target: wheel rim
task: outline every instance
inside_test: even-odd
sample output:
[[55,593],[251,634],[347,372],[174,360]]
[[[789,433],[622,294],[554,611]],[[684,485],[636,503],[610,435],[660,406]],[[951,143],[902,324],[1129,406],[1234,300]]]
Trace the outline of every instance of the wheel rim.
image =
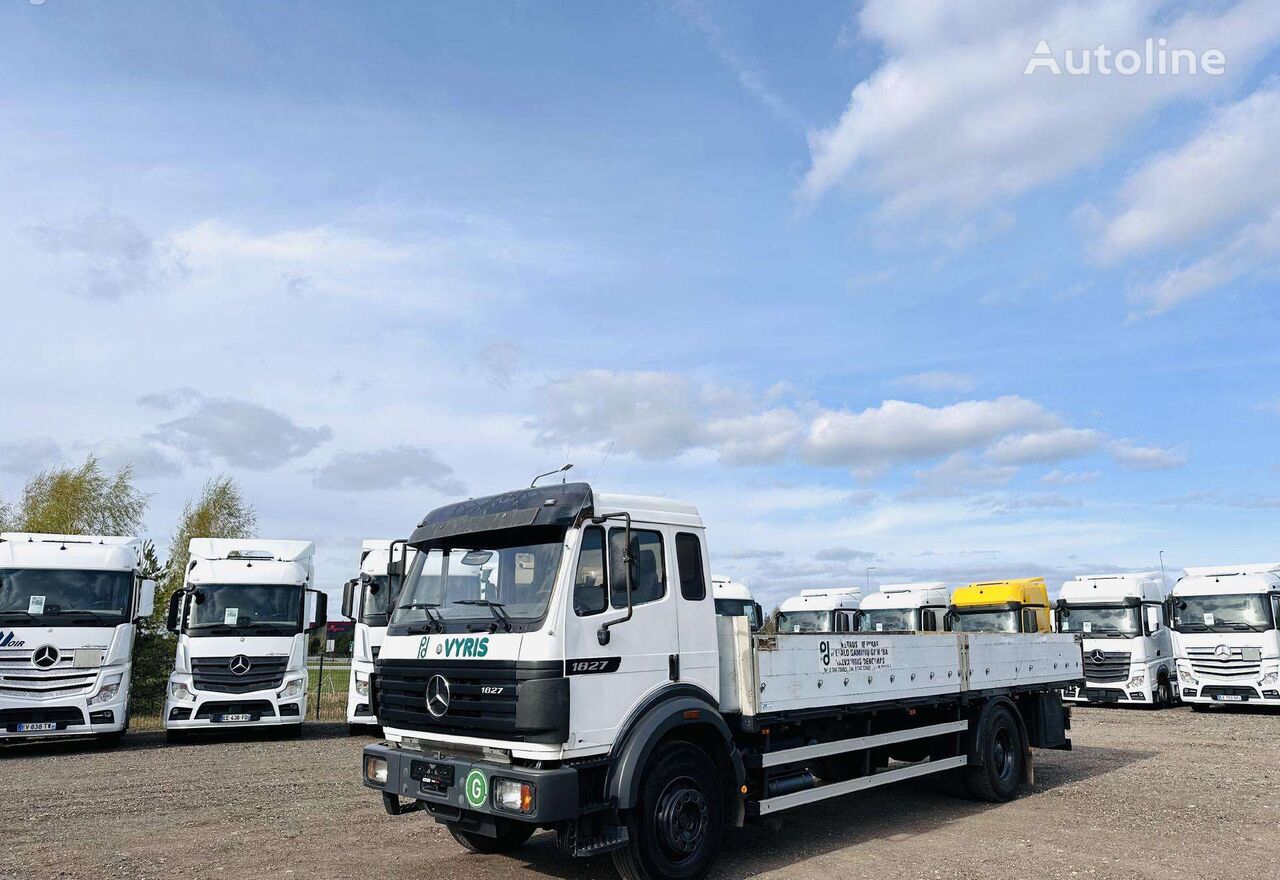
[[696,853],[706,838],[709,825],[709,810],[706,798],[691,778],[681,777],[668,784],[658,799],[656,815],[656,822],[659,842],[664,854],[670,859],[677,862],[689,859]]
[[1012,738],[1007,727],[1000,727],[993,738],[992,753],[992,765],[998,778],[1005,780],[1012,774],[1014,762]]

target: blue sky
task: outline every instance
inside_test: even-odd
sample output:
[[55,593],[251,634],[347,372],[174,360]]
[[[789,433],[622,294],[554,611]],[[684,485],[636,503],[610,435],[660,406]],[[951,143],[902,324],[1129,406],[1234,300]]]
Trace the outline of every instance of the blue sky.
[[[813,585],[920,579],[964,580],[1156,566],[1270,560],[1280,551],[1280,349],[1279,8],[1262,2],[808,4],[803,17],[778,4],[152,4],[49,1],[0,7],[0,193],[7,417],[0,429],[0,497],[13,498],[32,470],[95,452],[113,466],[131,461],[154,500],[147,526],[163,543],[182,504],[211,473],[232,473],[257,505],[263,536],[317,539],[321,582],[335,586],[351,574],[360,537],[401,535],[429,508],[458,496],[510,489],[567,460],[605,489],[677,496],[703,509],[717,571],[747,580],[768,602]],[[1226,59],[1222,75],[1024,74],[1040,39],[1054,50],[1143,47],[1146,38]]]

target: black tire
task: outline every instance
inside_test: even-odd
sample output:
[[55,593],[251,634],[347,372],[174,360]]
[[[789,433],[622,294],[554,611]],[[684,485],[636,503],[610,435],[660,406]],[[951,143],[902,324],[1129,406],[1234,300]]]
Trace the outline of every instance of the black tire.
[[111,748],[118,747],[122,742],[124,734],[123,730],[119,731],[97,734],[95,736],[96,743],[101,746]]
[[1203,713],[1207,712],[1210,708],[1208,704],[1192,703],[1191,706],[1192,711],[1196,713]]
[[709,871],[721,847],[724,821],[724,795],[712,759],[701,749],[683,742],[669,742],[659,747],[646,766],[636,806],[627,812],[626,823],[630,840],[628,846],[612,853],[615,867],[624,880],[697,880]]
[[1024,776],[1025,766],[1025,747],[1020,726],[1007,706],[997,706],[983,714],[976,732],[976,752],[981,761],[980,765],[964,767],[963,785],[972,798],[993,803],[1007,802],[1015,796]]
[[303,723],[285,725],[281,734],[283,739],[300,739],[303,735]]
[[482,854],[498,854],[511,852],[522,846],[536,830],[536,825],[496,817],[497,837],[489,837],[478,833],[462,830],[452,823],[447,826],[450,833],[457,842],[470,852]]
[[1162,709],[1172,707],[1175,701],[1173,691],[1170,683],[1167,677],[1162,676],[1158,681],[1155,699],[1155,708]]

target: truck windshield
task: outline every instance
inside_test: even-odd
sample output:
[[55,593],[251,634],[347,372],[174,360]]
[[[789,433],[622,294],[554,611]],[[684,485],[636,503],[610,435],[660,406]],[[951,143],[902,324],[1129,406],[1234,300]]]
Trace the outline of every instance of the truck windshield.
[[857,627],[858,631],[871,632],[914,632],[917,628],[918,609],[910,608],[901,609],[880,609],[862,610]]
[[813,611],[778,612],[777,629],[779,633],[828,633],[834,631],[834,613],[830,611]]
[[962,632],[991,632],[1014,633],[1019,632],[1019,616],[1016,610],[991,611],[958,611],[953,615],[952,630]]
[[16,626],[27,625],[53,627],[115,626],[128,621],[134,576],[131,572],[117,571],[69,570],[20,568],[16,569],[0,569],[0,619],[7,625]]
[[388,625],[390,614],[398,597],[392,593],[389,576],[385,575],[376,575],[371,577],[372,583],[364,586],[361,601],[361,622],[370,627],[384,627]]
[[301,585],[251,584],[203,584],[194,588],[195,599],[190,605],[187,633],[194,638],[232,635],[294,635],[302,631],[303,594]]
[[1265,594],[1228,594],[1226,595],[1180,596],[1174,600],[1174,628],[1181,633],[1264,631],[1274,628],[1270,603]]
[[494,627],[503,624],[527,626],[545,615],[553,591],[564,543],[558,538],[544,543],[520,543],[474,550],[455,548],[446,551],[438,549],[417,552],[391,620],[393,626],[459,621],[482,621]]
[[752,600],[740,599],[714,599],[715,614],[722,616],[744,616],[748,618],[750,629],[754,631],[760,628],[761,622],[758,618],[755,604]]
[[1122,606],[1096,607],[1062,608],[1058,610],[1058,623],[1060,632],[1071,633],[1080,633],[1095,637],[1131,638],[1140,635],[1142,631],[1138,606]]

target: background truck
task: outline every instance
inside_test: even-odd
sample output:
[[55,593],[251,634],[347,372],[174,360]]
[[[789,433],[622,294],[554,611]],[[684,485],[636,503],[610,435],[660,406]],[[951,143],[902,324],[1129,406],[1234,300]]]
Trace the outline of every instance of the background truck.
[[[715,614],[703,521],[693,506],[665,499],[597,494],[582,482],[466,500],[431,511],[408,540],[417,553],[377,662],[371,692],[388,741],[363,749],[363,777],[393,816],[421,810],[443,824],[464,847],[479,852],[513,851],[538,828],[554,829],[562,851],[579,857],[609,852],[624,879],[698,878],[710,870],[725,827],[775,816],[785,809],[928,774],[953,776],[979,800],[1008,801],[1031,776],[1031,746],[1068,748],[1060,690],[1081,680],[1080,646],[1074,636],[1054,634],[751,634],[746,617]],[[476,579],[487,582],[483,601],[473,598]]]
[[127,729],[132,654],[137,624],[153,612],[155,584],[143,576],[143,542],[136,537],[0,533],[0,739],[92,735],[105,742],[117,742]]
[[[174,669],[170,677],[164,716],[165,729],[170,741],[181,740],[192,731],[251,726],[276,726],[293,735],[300,734],[308,697],[307,634],[326,625],[326,595],[312,587],[314,543],[302,541],[194,538],[190,542],[190,559],[182,588],[172,596],[168,612],[168,628],[179,635]],[[307,625],[307,594],[315,595],[314,620]]]
[[952,595],[949,611],[950,629],[966,632],[1046,633],[1052,631],[1047,589],[1043,577],[975,583],[956,589]]
[[379,724],[369,701],[369,684],[392,610],[399,594],[408,557],[402,541],[370,539],[362,541],[359,576],[344,585],[342,615],[354,621],[353,651],[348,693],[347,720],[352,732]]
[[848,632],[856,628],[856,618],[862,595],[861,589],[857,587],[831,589],[803,589],[800,595],[784,600],[779,609],[776,621],[778,632],[795,633],[817,633]]
[[1108,575],[1081,575],[1063,584],[1056,606],[1057,631],[1078,634],[1083,638],[1085,685],[1064,691],[1065,700],[1092,703],[1125,703],[1166,708],[1176,702],[1177,675],[1169,626],[1167,592],[1159,571]]
[[948,604],[948,592],[945,582],[925,582],[921,583],[885,584],[861,601],[856,628],[861,632],[927,632],[944,630]]
[[1188,567],[1172,591],[1173,639],[1182,700],[1199,712],[1214,703],[1246,703],[1269,706],[1280,705],[1280,637],[1277,632],[1277,622],[1280,618],[1280,563]]
[[763,624],[763,612],[759,603],[754,600],[750,591],[746,585],[727,578],[713,576],[711,580],[715,612],[720,615],[729,616],[745,616],[752,631],[758,631]]

